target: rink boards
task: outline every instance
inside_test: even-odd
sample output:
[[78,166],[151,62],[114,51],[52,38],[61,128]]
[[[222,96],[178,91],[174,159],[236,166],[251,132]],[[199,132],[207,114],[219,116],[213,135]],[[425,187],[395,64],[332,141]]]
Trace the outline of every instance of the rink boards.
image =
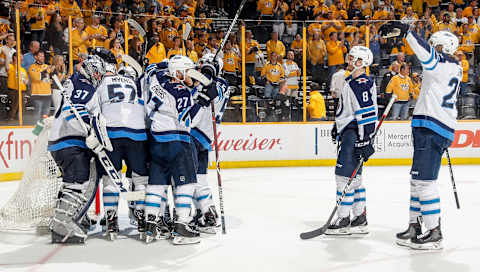
[[[307,166],[335,166],[336,146],[331,141],[330,132],[333,122],[313,122],[311,123],[268,123],[224,124],[218,127],[218,133],[221,168],[256,167]],[[21,179],[23,169],[29,157],[35,142],[35,137],[32,133],[32,127],[1,127],[0,132],[0,181]],[[410,164],[413,150],[410,122],[385,122],[378,134],[375,145],[377,151],[367,164],[373,165],[401,165]],[[453,164],[480,164],[480,121],[460,121],[455,132],[455,139],[450,149]],[[215,162],[214,152],[210,152],[210,161]]]

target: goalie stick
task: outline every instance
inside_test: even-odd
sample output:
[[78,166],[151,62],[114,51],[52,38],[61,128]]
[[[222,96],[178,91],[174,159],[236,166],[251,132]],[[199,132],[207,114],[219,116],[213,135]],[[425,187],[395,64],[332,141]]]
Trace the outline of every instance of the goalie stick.
[[[104,168],[109,177],[113,180],[117,190],[120,194],[120,197],[129,201],[137,200],[141,200],[145,198],[145,192],[136,191],[134,192],[128,192],[124,187],[122,182],[121,175],[116,170],[104,149],[102,149],[97,155],[98,159]],[[87,135],[91,129],[84,122],[77,110],[73,105],[70,100],[68,95],[56,75],[52,77],[59,89],[63,97],[65,102],[70,108],[70,112],[74,114],[75,117],[81,125],[83,130]],[[97,184],[99,179],[97,178]]]
[[[306,232],[300,234],[300,238],[304,240],[313,238],[321,235],[325,233],[331,222],[337,210],[353,180],[359,170],[364,162],[363,156],[358,163],[343,190],[342,194],[336,202],[335,207],[331,213],[326,223],[321,227],[312,231]],[[393,94],[377,126],[373,135],[372,134],[372,139],[374,139],[390,110],[397,96]]]

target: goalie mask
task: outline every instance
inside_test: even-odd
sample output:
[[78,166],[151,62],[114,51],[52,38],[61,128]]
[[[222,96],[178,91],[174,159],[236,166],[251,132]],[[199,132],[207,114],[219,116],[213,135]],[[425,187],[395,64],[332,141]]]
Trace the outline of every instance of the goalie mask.
[[[370,66],[373,62],[373,55],[370,49],[364,46],[355,46],[350,50],[349,54],[352,61],[352,64],[354,71],[358,69],[364,68]],[[356,65],[358,60],[362,61],[360,66]]]
[[437,31],[430,37],[429,41],[428,41],[431,46],[435,48],[439,45],[442,45],[442,52],[447,54],[449,55],[453,55],[457,49],[459,45],[459,43],[458,39],[455,35],[448,31]]
[[104,62],[101,58],[95,55],[89,55],[87,59],[83,61],[79,70],[79,73],[89,80],[95,88],[96,87],[97,87],[102,78],[106,71]]

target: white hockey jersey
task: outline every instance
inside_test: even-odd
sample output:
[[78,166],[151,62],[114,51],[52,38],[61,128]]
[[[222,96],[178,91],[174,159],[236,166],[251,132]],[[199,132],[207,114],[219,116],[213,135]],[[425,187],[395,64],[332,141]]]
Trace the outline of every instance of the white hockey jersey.
[[[191,128],[191,135],[201,143],[203,147],[207,150],[211,150],[211,145],[213,138],[213,134],[212,114],[211,107],[202,107],[199,111],[199,120],[197,124]],[[230,95],[230,91],[228,87],[228,83],[222,78],[218,78],[216,84],[217,85],[218,97],[214,99],[215,117],[217,124],[221,122],[226,106],[229,100]],[[200,84],[199,86],[195,88],[193,92],[194,98],[198,92],[202,87]]]
[[412,127],[424,127],[429,129],[444,137],[453,141],[454,137],[454,130],[456,126],[457,111],[456,104],[459,87],[462,77],[462,68],[458,61],[446,54],[437,52],[424,40],[415,33],[410,31],[407,35],[406,40],[421,62],[423,69],[423,77],[421,89],[413,114],[412,123]]
[[[55,119],[49,135],[49,142],[48,151],[55,151],[74,146],[86,148],[85,139],[87,135],[73,113],[70,112],[70,106],[66,106],[66,102],[63,97],[55,112]],[[74,107],[75,107],[85,123],[89,124],[91,120],[89,116],[95,114],[98,109],[98,101],[94,98],[96,89],[85,77],[78,73],[75,73],[68,79],[63,84],[66,93]]]
[[358,77],[353,79],[351,75],[345,79],[346,83],[340,93],[340,97],[335,120],[338,133],[341,135],[345,128],[356,128],[359,136],[358,140],[361,141],[370,139],[375,130],[377,118],[377,95],[375,83],[372,79],[365,74],[363,74]]
[[97,88],[96,95],[101,112],[107,122],[107,130],[109,138],[113,139],[118,138],[128,138],[137,141],[147,141],[147,136],[145,126],[145,119],[146,115],[142,93],[138,90],[135,81],[127,77],[119,75],[106,75]]
[[198,113],[201,107],[197,104],[194,104],[190,89],[179,83],[173,83],[170,77],[166,75],[166,70],[157,70],[143,81],[149,83],[144,85],[147,89],[147,98],[146,105],[147,117],[150,121],[150,131],[154,140],[158,142],[162,142],[179,141],[190,142],[190,127],[195,125],[199,119]]

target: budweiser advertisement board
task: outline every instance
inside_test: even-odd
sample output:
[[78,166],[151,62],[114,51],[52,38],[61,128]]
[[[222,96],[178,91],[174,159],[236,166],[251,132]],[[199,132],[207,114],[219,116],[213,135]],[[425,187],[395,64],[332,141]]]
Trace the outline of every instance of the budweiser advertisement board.
[[[307,124],[260,124],[238,125],[218,125],[219,152],[220,150],[221,161],[264,161],[287,160],[309,160],[336,159],[336,146],[332,143],[330,133],[332,122]],[[36,138],[32,133],[32,128],[1,128],[0,133],[0,173],[14,173],[23,171],[26,162],[29,158]],[[372,158],[411,158],[413,153],[413,147],[410,122],[386,122],[379,131],[375,144],[377,152]],[[459,122],[450,151],[452,157],[463,158],[480,158],[480,122]],[[211,161],[214,161],[214,152],[210,152]]]

